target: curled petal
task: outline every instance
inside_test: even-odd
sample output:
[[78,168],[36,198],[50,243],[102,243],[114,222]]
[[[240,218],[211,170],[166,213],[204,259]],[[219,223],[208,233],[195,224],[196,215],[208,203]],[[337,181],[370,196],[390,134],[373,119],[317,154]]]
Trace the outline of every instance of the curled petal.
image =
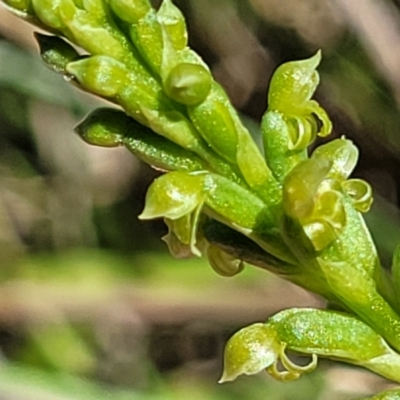
[[243,261],[237,259],[231,255],[227,253],[218,247],[212,244],[210,244],[207,249],[207,257],[210,264],[214,271],[218,273],[219,275],[227,277],[231,277],[236,275],[244,270],[244,265]]
[[343,181],[341,185],[346,194],[351,198],[354,207],[360,212],[364,213],[368,212],[372,204],[373,200],[372,189],[370,185],[366,181],[359,179],[350,179],[352,180]]
[[315,139],[318,132],[317,124],[313,118],[308,117],[293,117],[288,120],[289,130],[289,136],[288,151],[296,151],[306,149]]
[[307,108],[311,114],[315,116],[318,120],[320,125],[320,129],[318,130],[317,135],[321,137],[325,137],[329,135],[331,133],[332,129],[332,123],[328,115],[324,109],[315,101],[314,100],[310,100],[307,104]]
[[276,362],[274,364],[267,368],[267,372],[274,378],[277,380],[284,381],[286,382],[296,380],[300,378],[302,374],[312,372],[317,367],[318,359],[317,354],[312,354],[312,358],[309,364],[302,366],[296,364],[289,359],[285,352],[286,344],[284,344],[281,349],[280,358],[282,365],[285,369],[280,371]]
[[329,172],[328,177],[342,181],[348,178],[354,169],[357,163],[359,154],[357,147],[349,140],[342,138],[333,140],[316,148],[312,155],[312,158],[324,158],[329,159],[332,163],[332,167]]

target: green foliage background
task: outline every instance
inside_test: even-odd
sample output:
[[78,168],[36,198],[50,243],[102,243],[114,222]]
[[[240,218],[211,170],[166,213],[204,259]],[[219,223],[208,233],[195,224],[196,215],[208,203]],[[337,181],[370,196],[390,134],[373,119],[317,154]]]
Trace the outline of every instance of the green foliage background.
[[[166,228],[159,222],[141,222],[136,219],[143,207],[145,189],[157,173],[136,160],[124,149],[98,149],[84,144],[73,132],[73,127],[91,110],[99,105],[98,101],[79,92],[43,66],[34,47],[30,28],[0,9],[0,344],[3,356],[0,368],[0,395],[6,399],[29,398],[70,399],[178,399],[183,398],[214,399],[343,399],[374,392],[385,384],[371,375],[354,370],[325,368],[295,383],[282,385],[262,376],[220,386],[216,382],[221,371],[222,347],[227,337],[240,326],[265,318],[276,310],[295,305],[315,305],[317,301],[296,289],[252,268],[233,280],[219,278],[202,260],[180,261],[172,260],[160,239]],[[398,203],[398,184],[400,176],[400,75],[397,70],[400,63],[400,8],[396,0],[379,2],[367,1],[357,8],[343,0],[307,0],[300,2],[269,0],[181,0],[176,2],[187,17],[192,47],[200,53],[212,68],[214,75],[224,86],[254,135],[259,134],[254,127],[266,108],[267,85],[273,71],[281,62],[308,57],[321,47],[324,59],[319,69],[323,82],[316,96],[332,117],[335,137],[346,135],[361,148],[361,162],[354,176],[369,180],[375,190],[376,202],[367,219],[383,260],[390,264],[389,256],[400,239]],[[351,384],[338,389],[345,376],[351,377]]]

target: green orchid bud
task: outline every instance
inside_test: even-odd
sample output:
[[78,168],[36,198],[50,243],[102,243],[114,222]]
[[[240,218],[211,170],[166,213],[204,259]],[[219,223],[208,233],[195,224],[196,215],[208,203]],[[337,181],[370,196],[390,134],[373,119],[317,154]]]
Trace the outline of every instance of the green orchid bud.
[[212,78],[209,71],[201,65],[186,63],[179,63],[169,73],[164,83],[164,89],[167,96],[180,103],[187,105],[195,105],[201,103],[207,96],[211,90],[212,82]]
[[72,0],[32,0],[33,9],[37,17],[42,23],[51,28],[63,31],[66,27],[65,18],[72,19],[76,13],[76,9],[75,5]]
[[353,171],[357,163],[359,154],[357,147],[353,145],[351,141],[344,138],[340,138],[331,141],[316,148],[312,154],[312,158],[326,158],[332,162],[332,166],[327,177],[341,181],[342,181],[348,178]]
[[207,248],[207,253],[206,253],[208,261],[213,270],[220,275],[226,277],[231,277],[236,275],[241,272],[244,268],[244,264],[242,260],[239,260],[230,254],[227,253],[217,246],[209,244]]
[[131,24],[135,24],[141,19],[149,12],[152,10],[152,6],[148,0],[110,0],[109,3],[112,10],[116,15],[120,19]]
[[157,17],[158,21],[163,28],[167,33],[171,42],[172,42],[174,49],[178,51],[184,49],[187,45],[188,41],[188,37],[186,25],[184,17],[180,10],[173,4],[171,0],[164,0],[161,5],[157,13]]
[[123,145],[141,160],[157,169],[165,171],[177,170],[190,172],[203,170],[207,170],[207,164],[200,158],[193,153],[185,150],[179,146],[164,138],[154,133],[153,131],[129,117],[124,112],[114,109],[101,108],[94,111],[86,117],[84,121],[79,124],[75,130],[81,136],[83,140],[90,144],[105,147],[113,147]]
[[341,183],[342,190],[351,198],[354,208],[358,211],[364,213],[368,212],[370,210],[373,200],[372,188],[366,181],[359,179],[351,179]]
[[238,140],[238,135],[236,129],[235,122],[232,117],[230,109],[228,107],[228,101],[226,96],[220,86],[214,83],[211,91],[207,98],[199,105],[188,107],[189,115],[191,120],[196,128],[209,145],[221,156],[229,162],[236,163],[236,159]]
[[114,109],[101,108],[94,111],[85,118],[75,129],[76,132],[83,140],[89,144],[105,147],[116,147],[122,145],[124,136],[132,121],[122,112]]
[[158,21],[156,12],[152,8],[144,17],[137,21],[137,23],[131,25],[129,31],[130,37],[136,47],[155,73],[160,74],[163,50],[163,34],[162,29]]
[[173,220],[180,218],[192,212],[204,203],[205,196],[204,193],[204,174],[189,174],[181,172],[171,172],[156,179],[150,186],[147,193],[145,209],[139,217],[141,219],[151,219],[163,217]]
[[125,66],[121,63],[108,56],[93,56],[81,60],[69,63],[66,68],[67,72],[76,78],[83,88],[104,97],[113,97],[117,95],[125,85],[129,83],[129,80],[127,76],[128,72]]
[[43,60],[50,68],[56,72],[61,73],[66,73],[67,64],[78,59],[80,57],[78,52],[69,44],[64,40],[56,36],[45,35],[35,32],[34,35],[39,45],[40,49],[40,54]]

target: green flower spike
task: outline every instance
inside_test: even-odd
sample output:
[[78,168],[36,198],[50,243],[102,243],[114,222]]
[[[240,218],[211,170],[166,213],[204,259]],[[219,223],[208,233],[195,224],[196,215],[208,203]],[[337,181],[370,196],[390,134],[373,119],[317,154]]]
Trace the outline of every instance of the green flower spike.
[[[400,355],[393,351],[379,334],[375,332],[366,324],[354,317],[347,314],[331,311],[312,309],[294,309],[279,312],[264,323],[257,323],[242,329],[231,337],[226,345],[224,359],[224,371],[220,382],[230,381],[243,374],[254,374],[264,370],[278,380],[291,380],[299,378],[303,373],[310,372],[316,367],[318,356],[330,358],[362,366],[395,381],[400,382]],[[312,356],[312,360],[307,366],[299,366],[289,359],[285,351],[290,350],[300,354]],[[286,370],[278,370],[278,361],[280,361]]]

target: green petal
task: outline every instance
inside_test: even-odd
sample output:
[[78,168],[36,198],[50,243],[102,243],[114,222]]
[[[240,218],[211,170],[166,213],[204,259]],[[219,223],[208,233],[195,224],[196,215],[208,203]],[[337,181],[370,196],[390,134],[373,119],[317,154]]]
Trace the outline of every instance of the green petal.
[[224,355],[224,371],[219,383],[235,380],[239,376],[243,374],[248,375],[257,374],[276,362],[281,346],[276,340],[276,333],[273,328],[269,327],[262,323],[256,323],[240,330],[229,339],[226,345]]
[[286,63],[277,68],[271,80],[268,99],[269,108],[272,110],[282,111],[283,113],[292,114],[302,113],[302,107],[310,99],[319,83],[319,77],[316,69],[321,60],[321,52],[319,51],[312,57],[305,60],[295,61]]
[[168,173],[156,179],[151,185],[147,192],[145,209],[139,217],[141,219],[151,219],[163,217],[173,220],[180,218],[192,212],[204,202],[203,181],[203,176],[198,174],[190,174],[176,171]]
[[326,158],[332,162],[332,166],[329,172],[328,177],[342,181],[348,178],[353,171],[357,163],[359,154],[357,147],[351,141],[344,138],[340,138],[331,141],[316,148],[312,155],[312,158]]

